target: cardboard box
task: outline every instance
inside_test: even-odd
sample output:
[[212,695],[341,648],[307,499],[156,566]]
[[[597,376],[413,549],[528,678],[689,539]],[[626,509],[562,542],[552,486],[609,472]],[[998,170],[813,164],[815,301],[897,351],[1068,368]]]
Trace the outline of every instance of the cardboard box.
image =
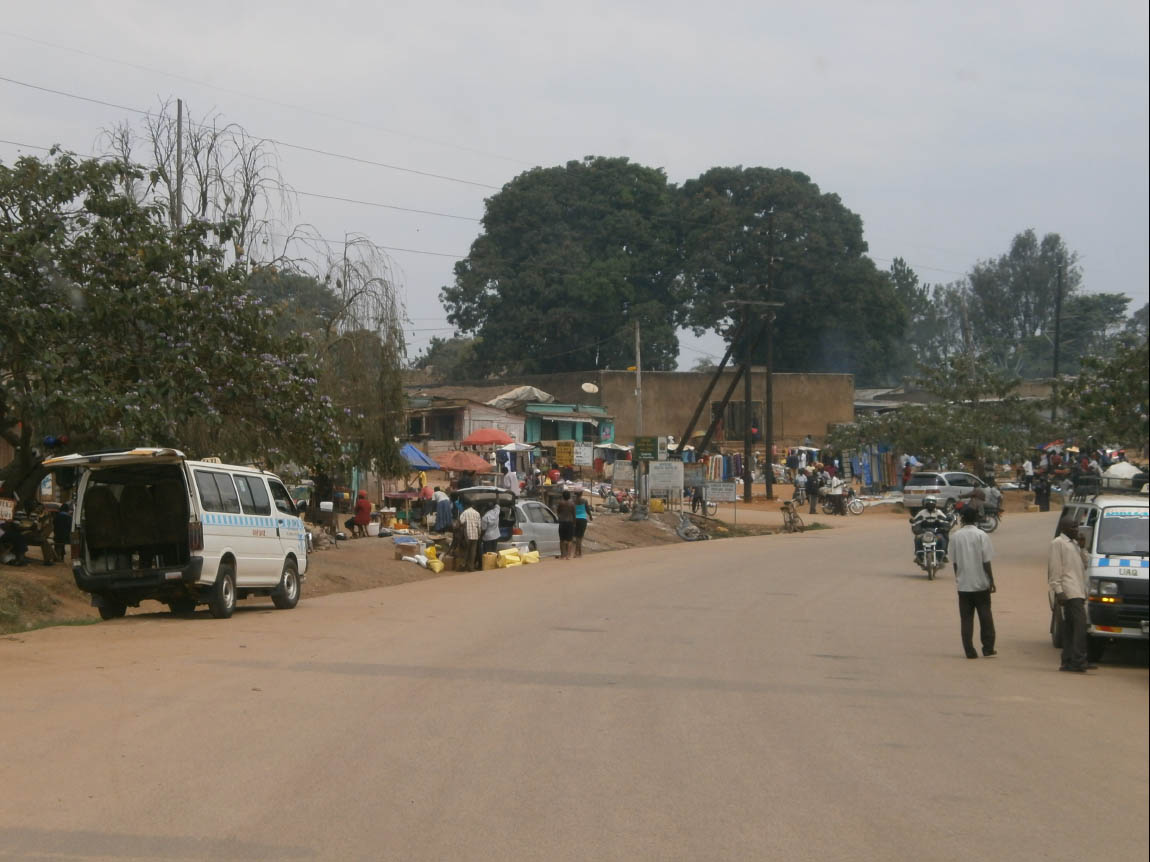
[[423,552],[420,543],[411,541],[407,542],[400,542],[396,541],[394,546],[395,548],[395,560],[401,560],[405,557],[415,556]]

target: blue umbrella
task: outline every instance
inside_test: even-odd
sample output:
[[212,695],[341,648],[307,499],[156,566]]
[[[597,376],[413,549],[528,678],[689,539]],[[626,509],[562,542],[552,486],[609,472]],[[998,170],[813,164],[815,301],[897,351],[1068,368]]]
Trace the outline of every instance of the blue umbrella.
[[412,444],[408,443],[401,447],[401,456],[413,469],[422,470],[441,470],[440,466],[428,456]]

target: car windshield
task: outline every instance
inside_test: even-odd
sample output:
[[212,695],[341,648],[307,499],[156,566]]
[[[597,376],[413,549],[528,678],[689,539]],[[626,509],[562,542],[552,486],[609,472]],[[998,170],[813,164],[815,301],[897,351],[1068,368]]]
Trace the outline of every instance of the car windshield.
[[1104,510],[1100,521],[1096,549],[1098,554],[1113,555],[1146,556],[1150,553],[1150,522],[1150,512],[1145,509],[1134,509],[1116,508]]
[[906,484],[906,487],[921,486],[935,486],[940,484],[940,477],[936,474],[931,474],[928,473],[924,474],[914,474]]

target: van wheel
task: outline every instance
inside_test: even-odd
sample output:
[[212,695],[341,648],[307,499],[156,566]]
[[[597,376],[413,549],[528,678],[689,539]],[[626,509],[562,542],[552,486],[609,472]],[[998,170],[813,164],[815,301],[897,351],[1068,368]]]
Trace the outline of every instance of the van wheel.
[[110,620],[120,618],[125,616],[127,608],[126,604],[121,602],[105,599],[98,609],[100,616],[103,620]]
[[1062,621],[1057,605],[1052,611],[1050,630],[1052,645],[1056,648],[1062,648],[1063,642]]
[[213,617],[219,619],[226,619],[231,617],[235,609],[236,599],[235,578],[233,568],[226,564],[221,566],[215,583],[212,588],[208,602],[210,612]]
[[173,615],[186,615],[194,613],[196,606],[196,600],[188,598],[174,599],[167,603],[170,611]]
[[289,559],[285,563],[279,586],[272,592],[271,596],[274,606],[278,609],[291,609],[297,606],[300,596],[300,585],[297,567],[294,561]]

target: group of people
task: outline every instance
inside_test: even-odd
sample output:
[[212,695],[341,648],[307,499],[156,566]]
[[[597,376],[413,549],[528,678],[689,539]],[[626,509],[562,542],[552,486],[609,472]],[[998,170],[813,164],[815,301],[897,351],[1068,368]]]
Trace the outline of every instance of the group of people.
[[32,525],[26,528],[15,520],[0,521],[0,559],[5,559],[11,566],[25,566],[30,562],[26,553],[33,543],[40,547],[43,566],[65,560],[65,549],[69,543],[72,526],[71,504],[63,503],[53,513],[36,503],[36,510],[28,513],[26,521]]
[[817,462],[809,467],[799,468],[793,477],[794,487],[792,498],[799,505],[805,500],[809,502],[809,514],[815,514],[821,490],[825,488],[825,493],[831,501],[834,514],[847,515],[846,502],[847,490],[846,485],[833,463],[823,463]]

